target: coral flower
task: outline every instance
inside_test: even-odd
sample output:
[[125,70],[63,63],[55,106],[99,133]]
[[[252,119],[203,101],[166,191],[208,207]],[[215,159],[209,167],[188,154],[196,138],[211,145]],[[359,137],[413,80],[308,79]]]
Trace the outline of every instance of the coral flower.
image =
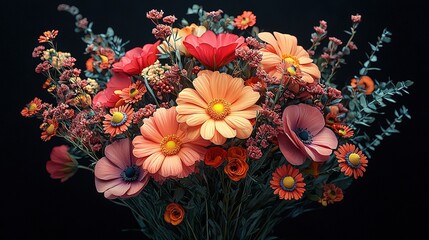
[[291,35],[274,32],[274,37],[272,33],[264,32],[258,34],[259,38],[268,43],[266,47],[260,50],[263,55],[261,63],[260,62],[262,69],[266,71],[270,76],[274,76],[278,79],[282,79],[283,73],[278,70],[281,65],[286,63],[288,73],[300,77],[303,82],[312,83],[316,80],[320,79],[320,72],[317,66],[313,62],[308,53],[302,46],[298,46],[296,37]]
[[172,34],[168,39],[168,44],[166,40],[161,44],[158,46],[158,50],[162,53],[167,53],[172,51],[179,50],[179,51],[181,55],[190,56],[190,54],[184,45],[183,42],[186,37],[187,36],[192,34],[193,35],[199,37],[204,33],[206,32],[206,27],[202,26],[197,26],[197,25],[193,23],[189,26],[187,26],[181,29],[175,28],[173,28],[172,33]]
[[183,221],[185,214],[185,212],[183,208],[180,204],[174,203],[170,203],[169,206],[168,204],[164,213],[164,219],[166,222],[171,224],[175,226],[179,224]]
[[237,158],[243,161],[246,161],[247,157],[247,150],[244,148],[236,146],[231,146],[233,147],[228,148],[227,155],[228,159],[231,158]]
[[246,161],[244,161],[238,158],[229,158],[228,161],[227,165],[224,167],[224,171],[228,176],[230,179],[234,181],[238,181],[246,177],[249,166]]
[[256,16],[251,12],[253,11],[243,11],[243,14],[239,16],[238,16],[234,19],[236,27],[241,30],[244,30],[251,26],[255,25],[256,21]]
[[43,32],[43,35],[39,36],[40,37],[38,39],[39,43],[43,43],[48,42],[54,39],[55,39],[55,38],[58,34],[58,30],[53,30],[51,31],[47,31]]
[[353,136],[354,135],[354,131],[349,127],[345,125],[336,123],[335,123],[331,126],[335,133],[343,138],[349,138]]
[[368,76],[361,76],[358,82],[354,77],[351,81],[351,86],[358,91],[362,91],[366,94],[364,95],[370,95],[374,91],[375,87],[374,81]]
[[97,191],[104,194],[105,197],[109,199],[134,197],[139,194],[147,184],[149,179],[149,174],[136,165],[136,158],[133,156],[131,151],[132,147],[131,141],[127,138],[113,142],[113,143],[105,147],[105,156],[98,160],[95,166],[95,183]]
[[27,106],[22,109],[21,114],[22,116],[27,117],[33,116],[33,115],[37,113],[41,110],[42,100],[36,97],[31,101],[31,102],[27,104]]
[[211,166],[215,168],[219,167],[224,161],[226,158],[227,160],[227,151],[225,150],[221,147],[211,147],[213,148],[209,148],[205,155],[204,159],[204,163],[209,166]]
[[125,73],[129,75],[140,75],[141,71],[145,68],[153,64],[158,58],[157,54],[159,53],[157,49],[158,45],[159,45],[160,41],[158,41],[154,44],[145,44],[142,48],[138,47],[132,49],[126,52],[124,56],[120,60],[120,61],[113,64],[113,71],[117,72],[121,72]]
[[48,119],[48,120],[40,125],[40,129],[44,130],[43,131],[41,134],[41,138],[43,141],[47,141],[51,139],[52,137],[56,135],[56,132],[58,128],[58,121],[54,119]]
[[145,118],[144,123],[140,128],[141,136],[136,136],[133,140],[134,149],[133,152],[135,156],[139,158],[137,164],[141,166],[152,174],[159,174],[163,177],[175,177],[182,178],[187,176],[192,173],[193,167],[197,161],[202,160],[207,150],[205,147],[211,143],[201,138],[191,139],[187,137],[186,125],[179,125],[176,119],[177,115],[176,106],[168,109],[162,108],[158,109],[153,115],[153,117]]
[[131,123],[132,121],[132,116],[134,112],[134,111],[131,106],[132,105],[125,105],[121,106],[117,107],[119,108],[114,108],[110,109],[110,114],[106,114],[105,116],[105,120],[103,122],[103,126],[105,133],[109,134],[113,137],[126,131]]
[[147,90],[144,84],[140,81],[136,81],[136,83],[133,83],[128,87],[121,90],[116,90],[114,93],[120,97],[126,103],[135,103],[141,100],[143,95],[143,94],[147,92]]
[[209,140],[218,145],[225,143],[226,139],[236,137],[242,139],[248,138],[252,132],[253,128],[249,120],[255,118],[258,110],[262,108],[255,104],[260,97],[259,93],[253,91],[251,87],[245,86],[242,78],[235,78],[225,73],[214,72],[207,70],[199,71],[198,77],[193,82],[195,89],[187,88],[180,92],[176,101],[178,115],[177,120],[182,123],[185,122],[189,127],[188,132],[189,136],[196,136],[201,135],[204,139]]
[[290,200],[292,199],[299,200],[302,196],[305,191],[305,187],[306,185],[303,181],[304,179],[298,169],[295,168],[290,165],[282,165],[275,170],[272,175],[272,179],[270,182],[270,187],[274,190],[274,194],[278,194],[280,199]]
[[333,203],[341,201],[344,197],[342,189],[338,187],[333,184],[325,184],[323,187],[324,192],[322,197],[319,201],[323,206],[327,206],[327,204],[333,204]]
[[353,144],[346,143],[341,145],[335,153],[336,157],[337,157],[340,169],[346,176],[352,176],[356,179],[363,176],[363,174],[366,170],[367,165],[368,161],[366,156],[362,152],[362,151]]
[[62,146],[57,146],[52,149],[50,156],[50,160],[46,164],[46,169],[52,179],[60,179],[62,183],[67,180],[75,174],[78,169],[78,163],[68,152],[69,147],[66,145],[60,145]]
[[189,35],[184,39],[183,43],[188,51],[193,56],[205,66],[211,70],[216,70],[227,64],[232,61],[235,57],[235,49],[240,46],[244,43],[244,38],[238,36],[234,34],[226,33],[221,33],[217,35],[212,31],[207,31],[199,37],[193,35]]
[[116,94],[115,93],[116,90],[121,90],[130,86],[131,84],[131,77],[123,73],[117,73],[113,72],[113,75],[107,84],[105,89],[99,92],[94,96],[92,105],[95,106],[98,104],[110,108],[116,106],[116,105],[120,99],[120,96]]
[[337,147],[338,141],[334,133],[329,129],[325,127],[325,121],[322,113],[315,107],[305,104],[298,104],[286,107],[282,116],[284,127],[283,126],[284,134],[280,133],[278,136],[280,150],[288,162],[294,165],[302,165],[304,162],[308,155],[313,161],[320,162],[328,160],[333,150]]

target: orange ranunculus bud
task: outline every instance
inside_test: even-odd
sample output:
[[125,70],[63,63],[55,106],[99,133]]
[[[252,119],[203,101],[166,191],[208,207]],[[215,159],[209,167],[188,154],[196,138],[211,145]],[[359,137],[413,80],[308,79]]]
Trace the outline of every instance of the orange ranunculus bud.
[[246,161],[247,157],[247,151],[246,149],[241,147],[233,146],[228,149],[228,153],[227,156],[229,161],[232,158],[237,158],[243,161]]
[[215,168],[219,167],[224,161],[227,157],[227,151],[220,147],[213,147],[209,149],[208,150],[205,155],[204,159],[204,163],[209,166],[211,166]]
[[229,158],[228,164],[225,166],[224,171],[228,176],[231,180],[235,181],[239,181],[240,179],[245,178],[249,167],[246,161],[238,158]]
[[185,212],[183,208],[180,204],[174,203],[169,203],[171,204],[167,205],[166,210],[164,213],[164,220],[167,222],[173,224],[171,225],[176,225],[180,224],[183,220],[184,218]]

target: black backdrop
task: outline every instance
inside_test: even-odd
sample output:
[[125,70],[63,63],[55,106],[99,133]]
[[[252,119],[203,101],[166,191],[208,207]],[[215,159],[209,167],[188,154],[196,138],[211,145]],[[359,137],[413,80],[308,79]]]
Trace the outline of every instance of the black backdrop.
[[[426,185],[428,181],[426,177],[428,156],[427,138],[429,134],[425,119],[429,108],[425,95],[427,85],[426,62],[428,37],[424,36],[428,26],[423,5],[410,1],[347,1],[182,1],[99,1],[72,1],[64,2],[47,0],[23,2],[15,1],[5,3],[1,9],[1,49],[3,57],[1,85],[3,109],[1,116],[1,194],[2,202],[0,215],[2,219],[1,229],[2,239],[110,239],[114,237],[122,239],[145,239],[139,233],[121,230],[138,227],[129,211],[106,200],[96,192],[91,174],[82,171],[65,183],[50,179],[45,170],[45,163],[52,147],[63,142],[55,140],[45,143],[40,140],[38,126],[40,122],[20,117],[19,113],[23,106],[36,96],[48,100],[49,96],[40,89],[44,79],[33,71],[37,61],[30,56],[41,32],[50,29],[59,29],[58,45],[60,49],[71,52],[78,60],[78,65],[83,68],[84,60],[83,53],[85,45],[74,31],[74,19],[70,14],[55,11],[59,2],[78,6],[82,14],[92,21],[96,32],[104,32],[109,25],[124,39],[131,41],[127,49],[155,41],[150,33],[153,26],[145,17],[145,13],[153,8],[162,9],[168,14],[175,14],[179,19],[185,16],[186,9],[194,3],[199,3],[208,11],[220,9],[231,15],[241,14],[243,10],[252,10],[257,16],[257,25],[267,31],[277,31],[297,35],[300,45],[309,46],[309,34],[321,18],[327,21],[330,35],[346,38],[342,30],[349,26],[350,14],[360,13],[364,18],[355,41],[362,52],[368,49],[367,41],[373,42],[385,26],[393,33],[393,41],[385,47],[379,55],[379,63],[383,71],[375,74],[377,78],[399,80],[412,79],[415,83],[410,90],[412,94],[399,100],[408,106],[413,117],[398,127],[401,133],[386,139],[373,155],[364,178],[357,180],[345,193],[345,199],[341,202],[323,209],[304,214],[294,219],[286,220],[276,228],[276,233],[283,239],[371,239],[377,236],[396,236],[400,239],[413,239],[417,233],[422,233],[428,204]],[[341,77],[348,80],[358,68],[358,64],[350,60]]]

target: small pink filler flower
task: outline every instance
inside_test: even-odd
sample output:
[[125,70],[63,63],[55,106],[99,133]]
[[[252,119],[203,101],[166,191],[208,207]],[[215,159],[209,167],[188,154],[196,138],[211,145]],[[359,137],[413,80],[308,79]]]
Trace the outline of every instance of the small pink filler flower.
[[308,155],[313,161],[320,162],[328,160],[333,150],[338,146],[338,141],[333,131],[325,127],[325,121],[322,113],[315,107],[305,104],[299,104],[286,107],[282,117],[284,134],[280,133],[278,137],[280,150],[288,162],[294,165],[299,165],[303,164]]

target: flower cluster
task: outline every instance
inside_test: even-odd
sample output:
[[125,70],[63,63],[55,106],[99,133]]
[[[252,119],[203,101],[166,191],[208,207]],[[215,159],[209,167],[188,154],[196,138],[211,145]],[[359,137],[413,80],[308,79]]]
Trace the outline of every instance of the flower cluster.
[[351,15],[351,27],[346,40],[328,34],[328,23],[322,20],[313,29],[308,49],[304,48],[295,36],[280,32],[257,32],[255,15],[249,10],[236,17],[225,15],[222,10],[207,12],[200,6],[195,5],[188,9],[188,15],[197,15],[199,19],[190,24],[183,18],[181,27],[176,27],[176,17],[154,9],[145,15],[153,24],[154,41],[126,50],[126,44],[109,28],[106,34],[95,34],[86,20],[74,6],[60,5],[58,10],[70,12],[76,17],[76,30],[83,34],[88,58],[83,70],[76,66],[76,60],[71,53],[61,52],[57,47],[58,30],[45,31],[38,39],[40,45],[35,47],[32,56],[41,61],[34,70],[45,77],[43,86],[53,97],[53,103],[45,102],[36,97],[21,110],[22,116],[40,118],[41,139],[46,142],[54,137],[63,138],[67,144],[53,148],[46,169],[52,178],[67,181],[81,168],[93,172],[96,190],[112,201],[131,209],[143,232],[154,239],[196,238],[266,239],[279,219],[297,215],[309,209],[342,201],[351,182],[363,176],[368,166],[370,155],[386,136],[396,132],[395,124],[410,116],[404,106],[395,111],[395,120],[387,122],[389,126],[372,135],[368,131],[388,102],[395,102],[391,97],[405,93],[412,82],[377,81],[370,76],[377,59],[376,55],[384,43],[390,42],[390,31],[384,30],[370,49],[360,71],[351,79],[336,79],[336,74],[348,56],[358,49],[353,40],[362,18],[359,14]]

